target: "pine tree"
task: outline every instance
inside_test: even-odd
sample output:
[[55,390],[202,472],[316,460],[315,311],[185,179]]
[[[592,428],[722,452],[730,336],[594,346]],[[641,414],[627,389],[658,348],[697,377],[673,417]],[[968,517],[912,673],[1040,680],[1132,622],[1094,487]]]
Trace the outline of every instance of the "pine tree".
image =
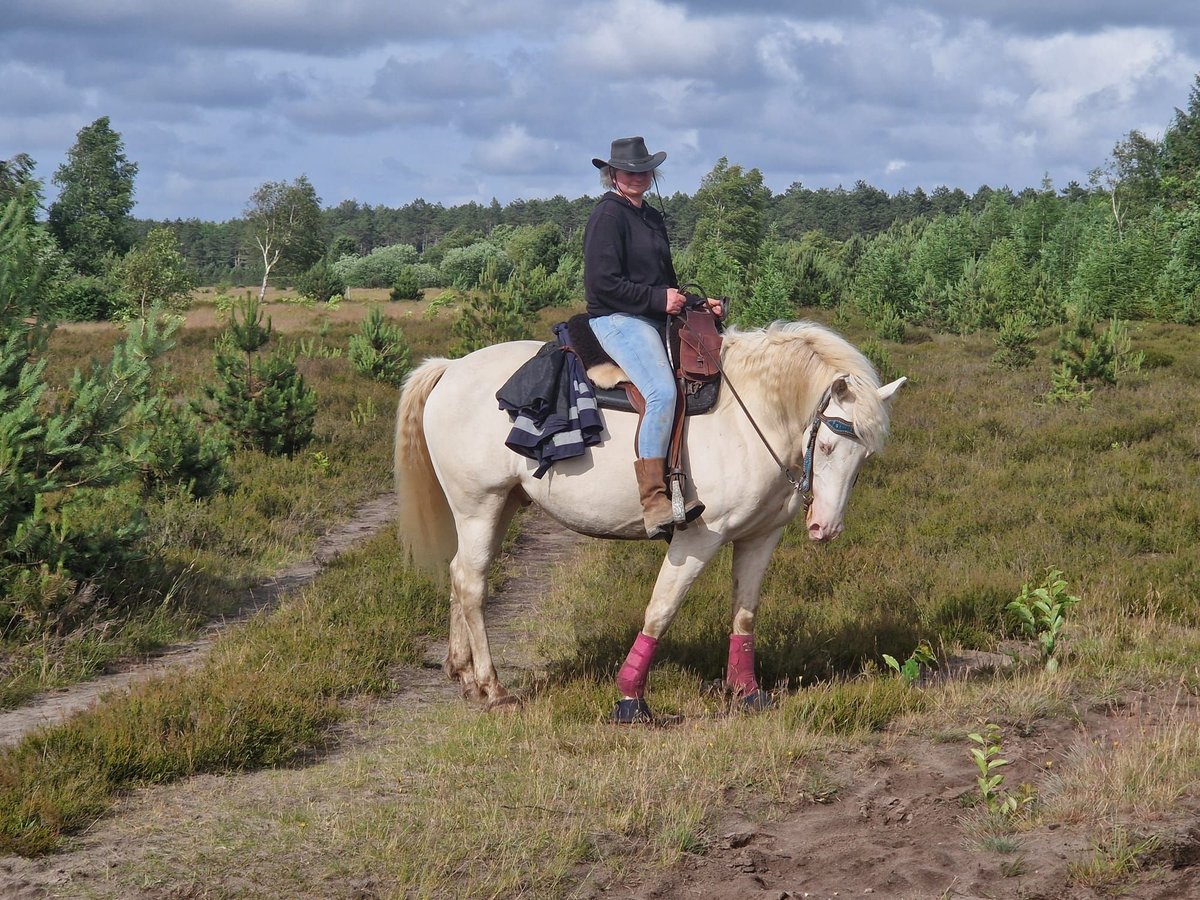
[[350,337],[348,356],[357,371],[362,375],[397,386],[401,385],[410,367],[410,349],[400,328],[386,320],[380,307],[376,306],[371,309],[358,334]]
[[123,256],[133,244],[131,212],[133,204],[133,182],[139,166],[127,160],[120,135],[111,129],[109,117],[102,117],[78,132],[76,144],[69,151],[67,161],[56,171],[53,180],[62,190],[50,207],[48,218],[49,228],[76,269],[86,276],[104,273],[109,258]]
[[0,214],[0,630],[18,622],[43,631],[61,623],[79,582],[119,562],[140,536],[142,524],[136,514],[120,525],[94,512],[106,489],[133,478],[145,458],[146,440],[141,429],[155,407],[152,362],[170,346],[170,331],[148,319],[116,345],[108,362],[94,362],[89,373],[76,372],[56,402],[47,403],[45,374],[50,326],[44,321],[44,273],[37,260],[36,226],[27,220],[19,199],[13,199]]
[[452,327],[453,334],[459,339],[454,350],[461,356],[494,343],[532,338],[532,325],[536,315],[510,283],[505,283],[501,277],[502,265],[498,259],[488,259],[479,278],[479,289],[467,296],[459,317]]
[[205,388],[205,394],[216,406],[215,416],[228,428],[235,442],[271,455],[293,455],[307,445],[313,438],[317,395],[305,383],[291,358],[277,350],[264,357],[258,353],[271,340],[272,324],[268,317],[264,326],[261,306],[256,298],[248,294],[231,313],[230,322],[214,361],[218,384]]

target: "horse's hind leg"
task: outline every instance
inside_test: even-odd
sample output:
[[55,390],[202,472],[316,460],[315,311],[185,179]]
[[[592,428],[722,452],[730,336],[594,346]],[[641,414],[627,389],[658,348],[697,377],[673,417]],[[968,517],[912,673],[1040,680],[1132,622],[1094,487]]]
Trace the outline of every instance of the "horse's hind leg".
[[484,701],[491,706],[511,701],[510,695],[500,683],[491,656],[484,611],[487,599],[487,574],[512,516],[521,504],[516,494],[497,498],[474,509],[471,515],[457,517],[458,550],[450,565],[451,591],[451,615],[449,648],[444,669],[449,677],[461,681],[463,698]]

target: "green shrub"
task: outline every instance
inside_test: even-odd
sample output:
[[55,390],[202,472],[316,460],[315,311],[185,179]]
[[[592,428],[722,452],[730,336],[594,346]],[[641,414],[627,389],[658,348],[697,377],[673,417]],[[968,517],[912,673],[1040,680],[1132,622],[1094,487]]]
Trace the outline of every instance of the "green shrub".
[[[264,358],[257,353],[270,340],[272,328],[269,318],[263,327],[261,309],[256,298],[248,294],[233,310],[223,343],[214,360],[218,384],[205,387],[205,394],[216,406],[216,415],[239,444],[257,449],[269,455],[293,455],[311,442],[316,414],[316,394],[307,386],[290,358],[277,350]],[[237,321],[240,310],[243,321]]]
[[327,261],[322,259],[296,279],[295,287],[301,296],[322,303],[327,303],[334,297],[344,295],[346,291],[346,285],[344,281]]
[[15,617],[40,628],[71,617],[66,607],[81,581],[118,562],[140,535],[141,521],[136,508],[121,517],[106,517],[93,512],[107,501],[107,493],[131,479],[146,456],[145,442],[137,440],[140,425],[154,412],[152,362],[171,346],[172,329],[151,320],[131,329],[106,362],[94,361],[87,375],[77,370],[51,403],[47,398],[46,353],[49,329],[39,318],[40,269],[28,235],[32,228],[12,202],[0,217],[0,597],[9,598],[0,611],[0,631],[8,633]]
[[417,274],[412,266],[405,266],[400,271],[393,283],[390,297],[391,301],[416,300],[421,299],[421,285]]
[[1120,377],[1140,369],[1142,361],[1141,353],[1133,353],[1127,325],[1115,318],[1111,319],[1107,327],[1097,333],[1095,322],[1088,316],[1076,313],[1060,333],[1058,348],[1051,355],[1052,363],[1081,384],[1096,383],[1115,385]]
[[113,309],[121,305],[117,293],[104,278],[95,276],[81,276],[64,281],[49,300],[55,317],[68,321],[98,321],[108,319]]
[[508,341],[532,338],[532,326],[537,314],[525,303],[514,285],[502,283],[499,276],[500,262],[494,259],[489,262],[480,278],[480,288],[466,297],[459,316],[452,328],[452,333],[458,340],[455,349],[456,354],[463,355],[492,344]]
[[367,318],[362,324],[360,333],[350,337],[348,356],[358,373],[367,377],[398,386],[402,383],[410,368],[410,349],[400,328],[385,318],[379,306],[371,307]]
[[905,335],[906,328],[904,320],[894,307],[889,304],[883,304],[874,316],[873,322],[877,336],[881,339],[899,343],[903,342]]
[[333,271],[350,287],[372,288],[391,287],[403,268],[414,264],[419,256],[414,246],[407,244],[396,244],[376,249],[364,257],[345,256],[339,259],[332,266]]
[[532,311],[536,311],[545,308],[565,305],[571,298],[571,290],[569,280],[557,272],[549,272],[539,264],[532,269],[519,268],[510,275],[507,285],[510,291],[521,299],[522,303]]
[[148,491],[160,493],[178,486],[195,499],[204,498],[226,489],[230,484],[226,461],[229,453],[228,444],[219,436],[206,429],[197,413],[188,405],[173,403],[163,396],[157,403],[157,413],[145,424],[146,451],[139,469],[143,484]]
[[505,280],[512,271],[512,263],[502,249],[487,241],[480,241],[465,247],[454,248],[447,251],[442,261],[440,269],[445,283],[461,290],[469,290],[480,284],[484,273],[491,263],[494,267],[491,271],[497,279]]
[[794,318],[795,312],[791,299],[791,286],[776,253],[762,253],[758,272],[751,289],[749,298],[735,313],[736,324],[745,327],[765,326],[776,320],[788,321]]
[[1028,316],[1023,313],[1016,313],[1005,316],[996,339],[998,350],[993,356],[993,360],[997,365],[1011,369],[1025,368],[1033,361],[1035,353],[1031,345],[1036,337],[1036,333]]

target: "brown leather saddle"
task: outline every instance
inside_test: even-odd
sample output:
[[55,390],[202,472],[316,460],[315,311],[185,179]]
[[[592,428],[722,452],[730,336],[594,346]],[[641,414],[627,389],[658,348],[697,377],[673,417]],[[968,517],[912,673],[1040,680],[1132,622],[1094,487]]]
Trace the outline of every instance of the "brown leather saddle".
[[[676,375],[685,416],[704,414],[713,408],[719,396],[721,377],[719,365],[721,336],[716,317],[709,312],[686,308],[683,314],[672,319],[669,328],[664,329],[670,359],[676,363]],[[579,314],[566,321],[567,344],[579,357],[593,385],[600,408],[641,413],[645,406],[639,392],[601,346],[591,329],[588,314]]]

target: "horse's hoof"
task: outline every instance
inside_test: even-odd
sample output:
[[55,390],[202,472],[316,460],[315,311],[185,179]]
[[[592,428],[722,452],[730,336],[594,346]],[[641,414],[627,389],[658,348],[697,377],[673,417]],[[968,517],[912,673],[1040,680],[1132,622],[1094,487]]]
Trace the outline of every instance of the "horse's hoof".
[[490,699],[485,706],[485,710],[489,712],[498,711],[515,711],[521,705],[521,701],[516,695],[507,694]]
[[756,712],[768,710],[774,708],[775,704],[770,694],[758,687],[756,690],[739,698],[738,703],[741,709],[747,711]]
[[654,719],[649,707],[643,698],[629,698],[618,700],[611,719],[614,724],[622,725],[631,724],[652,724]]

